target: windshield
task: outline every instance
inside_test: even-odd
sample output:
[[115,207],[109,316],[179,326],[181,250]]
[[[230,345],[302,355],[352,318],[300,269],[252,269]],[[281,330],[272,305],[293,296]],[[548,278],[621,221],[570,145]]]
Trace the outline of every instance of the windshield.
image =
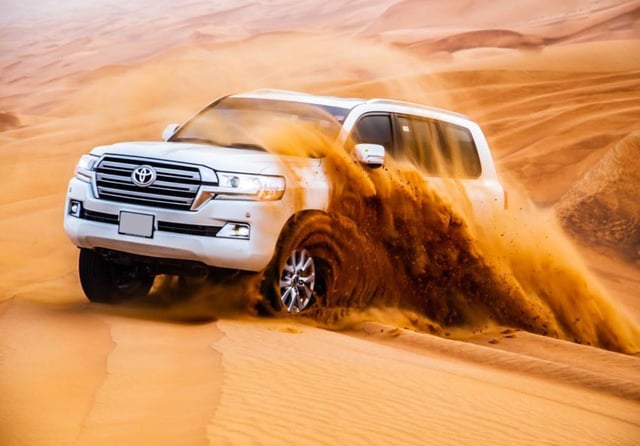
[[320,133],[325,137],[334,140],[338,135],[343,121],[349,110],[345,108],[278,100],[228,97],[216,102],[207,107],[180,128],[178,132],[170,138],[170,141],[181,142],[196,142],[221,146],[279,152],[278,147],[274,147],[274,135],[280,134],[285,130],[304,127]]

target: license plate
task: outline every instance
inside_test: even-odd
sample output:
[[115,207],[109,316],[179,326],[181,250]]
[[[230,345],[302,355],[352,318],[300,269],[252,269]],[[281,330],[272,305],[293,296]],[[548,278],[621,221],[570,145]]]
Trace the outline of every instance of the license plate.
[[122,211],[120,212],[119,227],[119,234],[129,235],[149,238],[153,238],[154,224],[154,215],[135,213]]

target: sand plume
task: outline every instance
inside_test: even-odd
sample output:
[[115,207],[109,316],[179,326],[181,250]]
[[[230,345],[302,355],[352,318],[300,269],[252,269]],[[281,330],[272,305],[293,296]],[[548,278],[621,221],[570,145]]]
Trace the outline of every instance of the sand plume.
[[332,184],[331,203],[327,213],[319,213],[306,223],[317,228],[306,240],[307,246],[314,246],[330,260],[326,298],[308,313],[321,320],[339,320],[341,315],[352,316],[351,310],[362,310],[372,307],[403,308],[427,317],[435,326],[465,326],[472,329],[495,323],[521,328],[537,333],[625,352],[637,352],[640,348],[640,331],[618,311],[589,275],[570,245],[556,228],[534,209],[505,213],[497,209],[491,222],[478,222],[467,206],[455,179],[444,179],[453,195],[448,197],[435,191],[422,171],[410,163],[390,160],[380,169],[365,168],[355,161],[344,147],[334,144],[324,135],[313,135],[307,127],[286,131],[280,128],[272,133],[278,137],[264,143],[265,147],[286,146],[290,152],[301,147],[324,154],[326,169]]

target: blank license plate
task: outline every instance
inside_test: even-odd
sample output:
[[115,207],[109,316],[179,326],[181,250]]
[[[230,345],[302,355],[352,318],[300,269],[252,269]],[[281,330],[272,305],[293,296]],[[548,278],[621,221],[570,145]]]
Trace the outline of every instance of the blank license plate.
[[130,235],[149,238],[153,238],[154,222],[154,215],[126,212],[122,211],[120,214],[119,227],[119,233],[121,234]]

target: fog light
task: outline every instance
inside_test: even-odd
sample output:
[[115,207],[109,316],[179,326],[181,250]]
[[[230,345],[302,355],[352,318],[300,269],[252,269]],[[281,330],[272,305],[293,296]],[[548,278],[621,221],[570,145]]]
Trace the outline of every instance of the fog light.
[[250,237],[250,227],[248,224],[234,223],[228,223],[217,233],[216,237],[226,238],[243,239],[248,240]]
[[82,204],[80,201],[72,200],[69,203],[69,212],[68,210],[69,215],[79,218],[81,214],[82,208]]

